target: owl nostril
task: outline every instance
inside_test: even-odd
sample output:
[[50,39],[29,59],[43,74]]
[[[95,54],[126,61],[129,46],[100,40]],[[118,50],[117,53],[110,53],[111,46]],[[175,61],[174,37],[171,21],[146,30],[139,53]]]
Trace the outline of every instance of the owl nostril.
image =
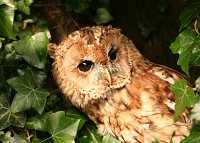
[[80,71],[85,72],[86,72],[90,70],[93,64],[93,62],[86,60],[82,62],[78,65],[77,69],[78,68]]

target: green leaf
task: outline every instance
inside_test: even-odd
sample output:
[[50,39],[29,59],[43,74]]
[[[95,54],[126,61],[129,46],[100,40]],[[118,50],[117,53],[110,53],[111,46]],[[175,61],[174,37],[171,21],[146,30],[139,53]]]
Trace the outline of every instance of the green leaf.
[[103,138],[102,143],[120,143],[122,142],[116,139],[111,135],[110,134],[106,134]]
[[195,119],[196,121],[200,121],[200,102],[196,103],[191,111],[191,119]]
[[94,18],[95,23],[99,25],[102,24],[104,24],[112,20],[113,18],[107,9],[102,7],[103,8],[98,8],[97,10],[97,14]]
[[9,132],[8,130],[5,134],[3,131],[0,131],[0,141],[4,143],[10,143],[12,139],[11,134],[10,130]]
[[93,123],[89,122],[87,122],[84,127],[81,131],[81,135],[83,136],[87,136],[87,140],[88,140],[94,143],[101,143],[102,141],[102,137],[98,132],[97,128],[96,127]]
[[79,140],[75,141],[78,143],[93,143],[90,139],[89,140],[87,136],[83,136],[77,139]]
[[60,104],[61,98],[59,97],[55,94],[50,94],[50,95],[47,100],[46,107],[45,105],[45,110],[48,111],[55,109],[56,107],[60,105],[59,102]]
[[58,111],[60,112],[53,113],[49,113],[41,115],[38,119],[35,116],[34,119],[28,121],[27,123],[27,127],[30,128],[38,129],[40,130],[49,132],[51,135],[51,137],[54,141],[54,143],[73,143],[77,133],[79,123],[80,119],[76,120],[71,118],[66,117],[64,111]]
[[43,112],[46,102],[46,98],[49,94],[49,92],[43,89],[39,88],[35,88],[34,81],[33,77],[32,77],[30,72],[28,70],[23,76],[12,78],[8,80],[7,79],[7,83],[13,87],[17,92],[12,102],[11,109],[12,107],[12,112],[16,113],[17,112],[23,111],[32,108],[39,112],[40,114]]
[[26,72],[23,76],[12,78],[7,80],[7,83],[13,87],[17,92],[22,94],[26,94],[30,92],[31,89],[32,91],[35,86],[34,83],[34,79],[33,81],[31,74],[30,76],[30,72]]
[[39,30],[40,31],[41,31],[45,32],[48,38],[51,39],[51,35],[48,27],[49,27],[49,22],[45,19],[40,18],[39,20],[38,18],[38,23],[37,21],[36,26]]
[[15,5],[14,0],[0,0],[0,5],[3,5],[4,4],[11,7],[15,7]]
[[66,5],[65,3],[65,5],[68,11],[72,11],[72,10],[77,13],[82,13],[88,9],[89,7],[89,0],[65,0]]
[[196,87],[197,91],[200,91],[200,77],[198,77],[195,82]]
[[[10,73],[13,72],[13,70],[17,70],[19,68],[19,64],[22,58],[20,58],[22,57],[16,54],[16,53],[12,47],[13,47],[13,43],[11,43],[7,44],[4,48],[4,49],[2,53],[4,55],[2,55],[0,67],[2,68],[6,75],[7,73],[10,77],[12,74]],[[10,72],[8,71],[12,71]]]
[[192,46],[193,46],[193,49],[191,53],[190,57],[189,61],[190,60],[189,62],[191,66],[200,66],[200,36],[198,36],[195,40]]
[[0,130],[4,129],[9,126],[11,125],[19,127],[24,127],[26,119],[26,117],[24,113],[18,113],[14,114],[11,109],[10,106],[10,104],[5,94],[1,94],[0,97]]
[[[19,29],[21,30],[17,32],[17,37],[18,35],[20,39],[26,39],[24,38],[30,39],[31,36],[33,36],[33,32],[31,27],[27,27],[26,29]],[[14,23],[14,27],[15,29],[15,25]]]
[[196,124],[195,123],[190,131],[190,135],[180,142],[183,143],[199,143],[200,141],[200,125]]
[[26,127],[29,129],[33,129],[41,131],[47,131],[46,124],[47,116],[48,118],[49,114],[53,114],[50,112],[46,112],[48,113],[45,113],[41,115],[36,115],[30,118],[28,118],[28,121],[26,123]]
[[156,139],[151,143],[158,143],[160,142]]
[[35,87],[40,88],[43,86],[46,78],[47,77],[44,71],[39,70],[35,68],[31,68],[27,69],[30,73],[32,77],[33,81],[34,79]]
[[172,53],[177,54],[177,53],[179,54],[179,58],[177,64],[181,66],[182,70],[189,76],[189,64],[191,52],[193,49],[194,48],[193,43],[196,37],[196,35],[195,31],[194,31],[190,29],[189,29],[187,30],[186,30],[180,33],[177,37],[175,41],[171,44],[170,48],[172,51]]
[[170,89],[174,92],[176,101],[175,108],[175,112],[174,121],[176,122],[178,119],[180,115],[181,114],[185,111],[186,107],[190,107],[194,106],[194,103],[195,105],[197,99],[196,98],[195,94],[192,88],[187,85],[187,81],[184,79],[180,79],[182,80],[178,80],[175,84],[171,85]]
[[2,41],[6,40],[4,39],[6,38],[1,38],[0,36],[0,50],[2,47]]
[[65,117],[65,112],[61,111],[60,112],[52,113],[47,119],[46,124],[47,122],[47,127],[48,131],[52,136],[55,143],[69,143],[74,142],[74,141],[77,131],[79,123],[79,120],[75,120],[70,118]]
[[158,6],[157,6],[160,11],[161,13],[162,11],[162,13],[166,11],[166,10],[169,6],[170,4],[170,0],[158,0],[157,3]]
[[27,141],[18,135],[16,134],[14,134],[14,138],[13,136],[11,143],[27,143]]
[[86,115],[81,112],[81,111],[74,107],[72,107],[68,109],[66,113],[66,116],[73,119],[78,119],[76,120],[80,119],[80,121],[78,129],[79,131],[81,129],[85,122],[89,120],[87,116],[86,118]]
[[25,5],[30,6],[31,6],[31,4],[35,1],[33,0],[25,0]]
[[15,39],[15,36],[13,30],[14,13],[15,10],[13,6],[1,5],[0,6],[0,28],[1,26],[0,31],[0,35],[1,35],[5,37],[7,37],[11,39]]
[[141,32],[141,36],[145,38],[148,38],[151,34],[151,33],[157,29],[158,27],[156,23],[147,23],[139,22],[138,26],[139,26]]
[[10,89],[6,83],[6,81],[4,73],[2,68],[0,66],[0,93],[6,92],[4,93],[6,93],[10,91],[9,89]]
[[[25,14],[30,15],[30,8],[29,7],[31,3],[26,3],[27,0],[21,0],[17,1],[17,10]],[[31,1],[30,0],[30,2],[31,2]],[[27,6],[27,4],[28,4],[28,5]]]
[[179,29],[180,31],[184,28],[188,26],[192,21],[193,19],[198,17],[200,8],[200,1],[198,0],[192,0],[188,1],[190,2],[183,12],[181,14],[179,18],[181,23],[180,25],[180,29]]
[[[0,93],[5,92],[5,93],[10,92],[10,87],[7,85],[6,80],[6,79],[11,77],[12,76],[16,74],[17,67],[18,69],[19,67],[19,63],[21,59],[20,56],[17,55],[12,48],[10,49],[7,48],[8,43],[3,49],[2,52],[0,50],[0,60],[1,58],[0,63]],[[12,45],[11,43],[8,45]]]
[[40,32],[34,35],[30,38],[26,37],[23,39],[18,41],[14,48],[17,52],[17,53],[21,54],[24,59],[31,65],[41,69],[44,69],[46,63],[47,53],[47,46],[49,42],[49,41],[47,37],[45,32]]
[[15,1],[13,0],[0,0],[0,5],[6,5],[10,7],[15,8]]
[[172,134],[172,138],[170,139],[170,143],[173,143],[173,139],[176,135],[176,131],[175,130]]

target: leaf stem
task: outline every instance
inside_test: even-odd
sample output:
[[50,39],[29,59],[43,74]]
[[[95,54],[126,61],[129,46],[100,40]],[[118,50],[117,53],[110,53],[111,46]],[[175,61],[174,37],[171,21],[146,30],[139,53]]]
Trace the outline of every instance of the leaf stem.
[[200,34],[198,28],[197,23],[198,25],[198,20],[196,19],[194,23],[194,27],[195,31],[198,35]]
[[53,136],[49,137],[41,141],[40,143],[44,142],[52,138],[52,137]]

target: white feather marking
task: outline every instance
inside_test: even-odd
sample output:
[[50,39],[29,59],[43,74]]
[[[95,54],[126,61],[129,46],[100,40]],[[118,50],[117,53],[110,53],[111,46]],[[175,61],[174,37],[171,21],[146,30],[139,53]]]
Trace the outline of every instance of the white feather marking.
[[175,110],[175,102],[171,101],[172,100],[167,100],[165,103],[168,107],[174,110]]
[[170,83],[170,84],[174,84],[175,83],[174,79],[170,77],[166,77],[166,76],[161,73],[163,72],[155,72],[153,73],[162,79]]

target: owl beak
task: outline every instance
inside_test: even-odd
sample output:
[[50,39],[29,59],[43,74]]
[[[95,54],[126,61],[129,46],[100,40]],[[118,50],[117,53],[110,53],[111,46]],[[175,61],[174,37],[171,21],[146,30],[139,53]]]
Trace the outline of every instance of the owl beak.
[[104,68],[105,74],[104,72],[103,76],[111,85],[112,81],[111,76],[109,71],[108,68]]

